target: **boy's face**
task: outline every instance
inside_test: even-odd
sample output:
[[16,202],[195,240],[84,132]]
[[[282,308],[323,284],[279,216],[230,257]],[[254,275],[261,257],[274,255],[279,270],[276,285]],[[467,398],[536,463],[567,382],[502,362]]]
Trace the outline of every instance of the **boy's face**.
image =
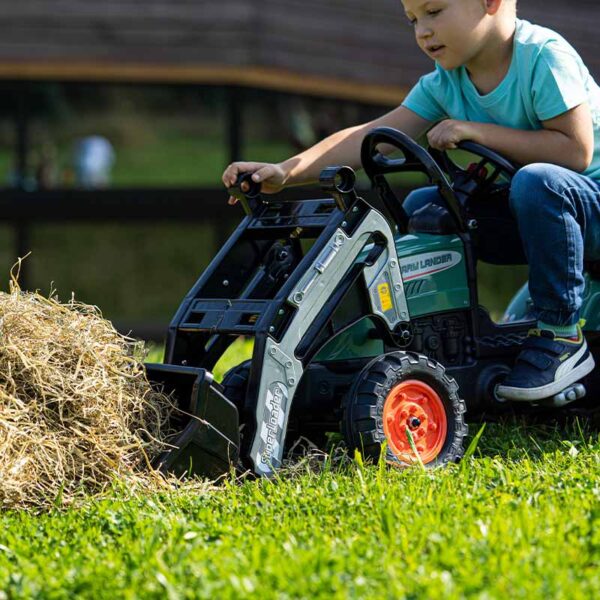
[[484,43],[486,33],[488,29],[485,17],[487,16],[485,0],[402,0],[405,12],[414,29],[417,42],[421,49],[431,58],[436,61],[445,69],[452,69],[468,64],[471,59],[478,54]]

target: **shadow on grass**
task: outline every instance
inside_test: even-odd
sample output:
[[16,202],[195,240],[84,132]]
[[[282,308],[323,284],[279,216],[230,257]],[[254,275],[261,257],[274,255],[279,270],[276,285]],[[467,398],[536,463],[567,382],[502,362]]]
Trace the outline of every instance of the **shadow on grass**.
[[[469,435],[465,441],[466,450],[485,423],[485,427],[471,455],[475,459],[498,458],[507,463],[518,463],[522,461],[536,462],[544,460],[550,455],[565,453],[576,454],[580,451],[599,449],[600,445],[599,409],[595,414],[595,419],[562,411],[557,411],[535,414],[507,415],[493,421],[469,422]],[[304,437],[290,445],[282,474],[291,475],[308,471],[319,472],[323,470],[345,472],[357,459],[348,451],[341,434],[329,434],[329,442],[325,448],[320,448]],[[376,466],[372,460],[361,458],[367,465]]]
[[[484,432],[473,455],[477,457],[500,457],[516,461],[526,458],[533,460],[539,459],[548,454],[560,451],[568,452],[571,447],[597,445],[600,438],[599,410],[588,413],[582,412],[578,414],[572,411],[545,411],[537,413],[507,415],[493,422],[487,421]],[[470,433],[467,445],[480,428],[484,420],[470,424]]]

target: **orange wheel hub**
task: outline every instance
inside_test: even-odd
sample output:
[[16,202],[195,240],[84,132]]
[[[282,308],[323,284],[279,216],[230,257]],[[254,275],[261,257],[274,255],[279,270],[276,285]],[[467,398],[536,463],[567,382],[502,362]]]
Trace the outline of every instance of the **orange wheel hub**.
[[442,400],[437,392],[424,382],[417,380],[406,380],[394,387],[387,396],[383,409],[383,428],[391,451],[403,462],[415,462],[416,458],[410,444],[408,431],[411,435],[422,462],[426,464],[434,460],[440,452],[446,439],[447,429],[447,420],[446,413]]

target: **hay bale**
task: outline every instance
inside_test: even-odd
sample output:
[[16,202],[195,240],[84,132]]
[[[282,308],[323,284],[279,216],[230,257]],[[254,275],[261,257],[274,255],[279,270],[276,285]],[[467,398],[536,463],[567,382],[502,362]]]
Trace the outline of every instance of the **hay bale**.
[[151,460],[165,449],[170,435],[168,424],[174,406],[167,396],[152,390],[145,376],[142,351],[139,343],[118,333],[97,308],[71,300],[64,304],[51,294],[48,299],[38,293],[22,292],[14,279],[9,293],[0,293],[0,505],[11,508],[52,506],[72,503],[76,498],[101,492],[117,478],[146,485],[161,485],[162,478],[149,468]]

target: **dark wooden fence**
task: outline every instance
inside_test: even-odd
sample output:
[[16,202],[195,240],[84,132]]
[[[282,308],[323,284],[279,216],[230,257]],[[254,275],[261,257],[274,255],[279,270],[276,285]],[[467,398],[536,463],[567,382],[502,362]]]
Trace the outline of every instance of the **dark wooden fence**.
[[[416,48],[412,29],[406,20],[399,0],[152,0],[51,0],[0,0],[0,78],[103,81],[130,81],[200,83],[214,85],[237,85],[307,94],[325,95],[373,103],[398,103],[420,75],[432,69],[431,61]],[[600,75],[600,55],[597,51],[597,28],[600,21],[600,3],[595,0],[519,0],[519,13],[521,17],[553,28],[565,36],[581,54],[593,74]]]
[[[226,190],[201,188],[124,189],[90,190],[58,189],[30,192],[12,189],[0,189],[0,223],[10,224],[15,230],[13,256],[23,258],[30,250],[30,230],[36,224],[59,223],[77,223],[134,222],[186,222],[210,223],[217,233],[217,240],[219,244],[225,241],[242,216],[241,210],[227,205]],[[131,332],[139,338],[161,340],[166,332],[167,323],[147,322],[130,322],[117,320],[115,324],[119,330],[125,333]],[[293,189],[285,193],[288,198],[314,198],[323,193],[316,189]],[[28,263],[23,261],[19,279],[22,289],[29,289],[30,279]]]

